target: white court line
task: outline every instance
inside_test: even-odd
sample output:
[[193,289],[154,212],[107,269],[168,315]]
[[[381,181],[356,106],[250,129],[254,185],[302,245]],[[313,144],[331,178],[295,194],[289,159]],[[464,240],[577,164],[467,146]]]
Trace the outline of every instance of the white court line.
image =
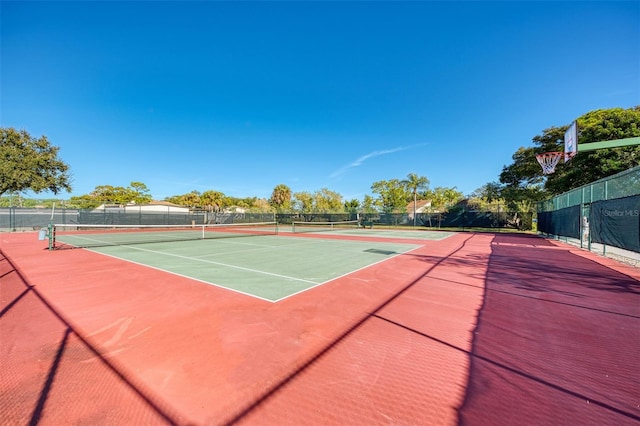
[[131,249],[152,253],[157,254],[179,258],[189,260],[193,260],[204,263],[212,264],[233,269],[237,269],[259,274],[267,275],[294,281],[298,281],[310,284],[317,284],[317,282],[299,278],[273,273],[262,271],[255,269],[238,266],[207,260],[199,259],[192,257],[152,250],[150,250],[133,246],[125,246]]
[[[127,244],[123,244],[115,240],[106,240],[79,235],[65,234],[61,234],[58,238],[62,237],[61,244],[74,245],[73,242],[65,242],[64,239],[69,239],[72,241],[75,239],[80,240],[103,244],[106,246],[128,246]],[[167,240],[163,242],[185,241],[184,237],[180,238],[170,234],[162,234],[162,238],[167,238]],[[149,241],[150,244],[156,241]],[[142,243],[147,243],[147,241],[142,241]]]
[[194,256],[191,258],[196,259],[201,259],[211,257],[223,256],[224,255],[231,254],[246,253],[254,251],[268,249],[273,248],[275,247],[269,246],[259,246],[261,247],[256,247],[248,249],[236,250],[220,252],[203,254],[198,256]]
[[[131,245],[114,244],[109,247],[119,246],[141,251],[205,263],[266,275],[272,276],[289,280],[301,282],[312,285],[297,292],[292,293],[279,299],[269,299],[224,285],[219,284],[151,265],[122,257],[97,251],[98,248],[85,248],[88,250],[104,255],[161,271],[224,289],[272,303],[275,303],[286,299],[332,281],[349,275],[353,273],[369,267],[383,262],[397,256],[419,249],[421,245],[409,249],[403,252],[399,252],[393,256],[383,258],[378,261],[321,282],[314,281],[248,268],[208,260],[204,260],[194,257],[181,255],[159,251],[146,249]],[[294,244],[272,246],[274,245],[265,245],[261,247],[268,248],[285,249],[305,245],[317,245],[321,242],[334,243],[330,240],[312,241],[304,242],[297,242]],[[361,245],[367,242],[361,241],[341,241],[337,246]],[[251,245],[260,246],[259,244],[253,244],[229,241],[223,241],[232,244]],[[346,252],[352,253],[352,251],[346,250]]]
[[88,250],[97,253],[104,256],[111,257],[118,260],[125,261],[145,267],[157,270],[166,273],[185,278],[223,289],[231,291],[247,296],[255,298],[272,303],[275,303],[276,301],[259,296],[255,294],[246,292],[223,285],[201,279],[191,276],[179,273],[158,267],[128,259],[123,258],[118,256],[101,252],[89,248],[85,250]]
[[[279,245],[265,245],[240,243],[236,243],[229,241],[224,241],[224,243],[256,246],[252,249],[229,251],[221,252],[205,254],[198,256],[194,256],[194,258],[200,258],[220,256],[228,254],[244,253],[247,252],[264,249],[272,249],[285,250],[291,248],[295,248],[300,246],[309,245],[316,245],[320,243],[314,241],[308,242],[303,242],[291,244]],[[220,242],[217,239],[216,242]]]
[[397,254],[380,260],[376,262],[372,263],[351,271],[344,274],[330,279],[299,291],[278,299],[273,302],[278,302],[294,296],[305,292],[314,288],[325,284],[331,281],[339,279],[345,277],[358,271],[363,270],[370,267],[386,261],[401,255],[420,249],[423,246],[418,246]]

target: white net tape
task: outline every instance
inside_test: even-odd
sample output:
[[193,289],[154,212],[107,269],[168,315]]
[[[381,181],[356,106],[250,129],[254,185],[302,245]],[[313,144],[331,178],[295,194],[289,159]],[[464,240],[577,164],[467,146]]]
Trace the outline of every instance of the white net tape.
[[542,166],[544,174],[550,174],[555,172],[555,168],[559,161],[565,154],[562,152],[547,152],[540,154],[536,154],[536,157],[540,165]]

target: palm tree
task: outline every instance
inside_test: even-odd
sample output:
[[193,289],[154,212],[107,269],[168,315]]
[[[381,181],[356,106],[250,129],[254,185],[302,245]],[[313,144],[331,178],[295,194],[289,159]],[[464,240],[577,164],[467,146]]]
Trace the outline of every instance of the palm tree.
[[424,176],[419,176],[414,173],[409,173],[406,179],[402,181],[402,182],[408,190],[412,192],[414,201],[413,208],[413,226],[416,227],[416,216],[417,194],[418,190],[427,189],[429,182],[428,178]]
[[287,185],[283,184],[278,184],[273,190],[269,203],[275,208],[278,213],[286,212],[290,208],[291,204],[291,199],[292,195],[291,190]]
[[202,193],[200,197],[200,203],[207,211],[211,212],[215,211],[216,212],[220,211],[223,205],[224,194],[222,192],[211,190],[209,190]]
[[201,195],[199,191],[194,190],[189,193],[181,196],[180,195],[181,200],[178,204],[189,207],[194,208],[200,205],[200,197]]

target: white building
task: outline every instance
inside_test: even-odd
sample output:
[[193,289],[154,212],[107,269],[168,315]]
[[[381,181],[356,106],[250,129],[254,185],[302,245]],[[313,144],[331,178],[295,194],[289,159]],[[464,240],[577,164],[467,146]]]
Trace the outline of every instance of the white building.
[[125,205],[103,204],[93,210],[95,211],[103,212],[106,211],[117,211],[127,213],[189,213],[189,208],[164,201],[153,201],[149,203],[141,205],[131,204]]

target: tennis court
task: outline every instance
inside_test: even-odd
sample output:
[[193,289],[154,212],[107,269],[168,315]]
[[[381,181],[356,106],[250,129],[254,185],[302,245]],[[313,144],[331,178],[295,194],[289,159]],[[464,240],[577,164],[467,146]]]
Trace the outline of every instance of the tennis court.
[[294,223],[291,228],[291,233],[321,233],[327,235],[341,235],[359,237],[373,237],[393,239],[437,240],[443,239],[453,235],[454,232],[422,230],[406,230],[394,228],[377,228],[379,227],[362,228],[347,224],[348,225],[335,224],[329,225],[321,223],[317,224],[309,223]]
[[[631,425],[640,422],[638,403],[640,376],[640,271],[555,241],[525,234],[441,233],[439,239],[376,228],[294,233],[283,230],[256,235],[246,230],[231,238],[221,233],[200,239],[201,230],[179,241],[150,240],[115,246],[92,228],[57,235],[58,250],[49,250],[35,233],[0,233],[0,364],[0,411],[8,424],[314,425],[591,424]],[[90,248],[70,249],[72,233]]]
[[[393,257],[413,250],[420,245],[368,241],[307,239],[267,234],[259,236],[247,235],[237,238],[227,235],[221,238],[182,241],[178,235],[178,241],[166,242],[152,242],[129,244],[126,239],[129,235],[93,232],[89,234],[76,234],[59,236],[57,240],[72,244],[80,239],[89,240],[92,245],[98,242],[112,244],[92,247],[95,252],[147,266],[206,283],[274,302]],[[164,239],[175,237],[174,233],[168,233]],[[140,231],[135,236],[140,241]]]

